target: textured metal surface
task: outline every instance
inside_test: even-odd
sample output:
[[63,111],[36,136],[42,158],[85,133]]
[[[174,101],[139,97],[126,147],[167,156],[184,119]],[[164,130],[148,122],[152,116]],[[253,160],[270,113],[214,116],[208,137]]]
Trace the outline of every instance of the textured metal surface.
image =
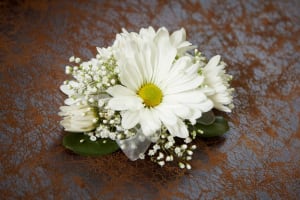
[[[300,198],[300,91],[300,1],[183,1],[88,1],[0,1],[0,151],[0,199],[177,199],[295,199]],[[229,119],[231,130],[222,138],[210,140],[199,140],[192,171],[184,172],[171,165],[163,169],[148,161],[130,162],[121,152],[99,158],[87,158],[73,155],[62,148],[61,143],[63,132],[58,123],[60,119],[56,114],[65,97],[58,89],[63,80],[69,78],[64,73],[64,67],[68,62],[69,56],[74,55],[87,59],[93,57],[96,52],[95,47],[111,45],[116,34],[124,27],[133,32],[150,25],[156,27],[165,26],[171,31],[185,26],[190,41],[198,46],[209,57],[215,54],[221,54],[229,66],[228,71],[234,76],[233,85],[236,89],[235,103],[236,107],[233,113],[225,116]]]

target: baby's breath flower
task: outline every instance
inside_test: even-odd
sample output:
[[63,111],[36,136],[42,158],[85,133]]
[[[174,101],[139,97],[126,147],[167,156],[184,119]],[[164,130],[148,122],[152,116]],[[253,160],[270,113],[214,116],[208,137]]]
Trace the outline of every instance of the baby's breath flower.
[[186,168],[189,170],[192,168],[190,164],[186,163]]
[[69,62],[74,62],[75,61],[75,57],[73,56],[72,55],[69,59]]
[[178,164],[181,169],[184,169],[185,168],[185,164],[181,162],[178,163]]
[[165,161],[159,161],[158,163],[162,168],[165,164]]
[[75,63],[80,63],[81,59],[77,57],[76,59],[75,57]]

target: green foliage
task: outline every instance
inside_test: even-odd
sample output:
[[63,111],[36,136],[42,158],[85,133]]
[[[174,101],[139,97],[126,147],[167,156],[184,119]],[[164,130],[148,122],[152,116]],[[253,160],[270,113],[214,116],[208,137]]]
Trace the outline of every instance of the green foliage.
[[69,133],[63,137],[63,146],[68,149],[69,149],[75,153],[80,155],[91,156],[98,156],[103,155],[110,154],[118,150],[120,148],[119,147],[115,141],[108,139],[97,139],[97,141],[91,141],[88,136],[81,133]]
[[[208,125],[206,125],[199,123],[195,125],[194,125],[193,129],[198,133],[197,134],[197,136],[202,137],[213,137],[220,136],[227,132],[229,130],[229,126],[227,120],[221,116],[215,116],[215,120],[212,124]],[[197,132],[198,129],[199,130],[200,128],[203,132],[203,134]]]

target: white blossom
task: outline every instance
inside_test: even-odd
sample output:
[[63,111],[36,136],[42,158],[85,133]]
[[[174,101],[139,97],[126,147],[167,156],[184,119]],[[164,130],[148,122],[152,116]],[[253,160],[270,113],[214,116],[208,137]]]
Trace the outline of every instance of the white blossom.
[[229,82],[232,78],[231,76],[225,73],[225,68],[226,64],[225,63],[220,61],[221,57],[219,55],[215,55],[217,56],[212,57],[202,71],[205,78],[204,82],[207,86],[213,90],[213,92],[208,92],[207,94],[208,96],[212,101],[214,105],[214,108],[226,112],[231,112],[231,108],[233,107],[232,102],[233,97],[232,96],[233,89],[229,88]]
[[[144,29],[142,34],[124,32],[118,35],[115,43],[116,49],[115,55],[120,71],[120,84],[110,87],[107,91],[112,97],[108,104],[110,108],[117,111],[121,111],[122,119],[122,126],[126,129],[132,128],[138,124],[140,124],[144,135],[148,137],[152,136],[161,128],[162,124],[167,128],[171,135],[183,138],[189,137],[188,129],[183,120],[188,120],[193,121],[201,116],[202,112],[206,112],[212,109],[213,104],[206,96],[199,87],[205,78],[197,73],[199,66],[193,63],[189,56],[183,56],[175,60],[178,50],[171,42],[170,35],[166,29],[162,28],[157,31],[152,40],[153,31],[150,27],[148,30]],[[145,39],[144,35],[151,35]]]
[[79,105],[72,104],[74,105],[65,106],[61,106],[60,108],[61,112],[58,112],[60,116],[64,117],[62,121],[61,120],[61,124],[65,129],[66,131],[73,132],[85,132],[93,130],[97,127],[97,122],[98,118],[97,113],[95,109],[87,105]]

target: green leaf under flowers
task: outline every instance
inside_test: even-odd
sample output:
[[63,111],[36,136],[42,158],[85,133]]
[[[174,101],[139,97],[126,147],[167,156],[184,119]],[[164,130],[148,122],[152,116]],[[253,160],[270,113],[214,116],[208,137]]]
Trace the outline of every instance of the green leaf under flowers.
[[199,123],[203,125],[208,125],[213,124],[215,120],[215,116],[213,112],[214,111],[211,111],[203,113],[202,114],[201,118],[197,119],[197,123]]
[[195,125],[194,125],[193,129],[197,131],[199,129],[201,129],[203,132],[203,134],[201,134],[197,132],[197,135],[200,137],[206,137],[204,138],[220,136],[227,132],[229,130],[229,126],[227,120],[221,116],[215,116],[215,120],[212,124],[208,125],[204,125],[199,123]]
[[110,139],[98,139],[95,141],[90,141],[89,136],[82,134],[84,133],[69,133],[63,137],[63,146],[69,149],[77,154],[87,156],[98,156],[103,155],[110,154],[118,150],[119,148],[118,144],[114,141]]

